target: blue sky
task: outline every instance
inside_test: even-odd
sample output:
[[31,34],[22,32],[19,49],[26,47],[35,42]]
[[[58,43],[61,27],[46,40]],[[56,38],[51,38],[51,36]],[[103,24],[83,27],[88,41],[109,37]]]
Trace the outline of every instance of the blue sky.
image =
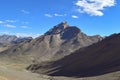
[[94,35],[98,34],[104,36],[110,35],[111,34],[120,32],[120,1],[118,0],[114,1],[116,0],[0,0],[0,34],[10,34],[20,36],[18,35],[25,36],[35,36],[33,37],[40,35],[44,33],[54,26],[55,25],[63,21],[67,21],[69,25],[74,25],[78,27],[85,33],[89,35]]

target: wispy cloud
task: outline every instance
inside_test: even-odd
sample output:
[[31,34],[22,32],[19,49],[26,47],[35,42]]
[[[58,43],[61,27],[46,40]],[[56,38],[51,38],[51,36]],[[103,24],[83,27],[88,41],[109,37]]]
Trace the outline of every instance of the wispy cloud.
[[16,20],[1,20],[0,23],[1,26],[9,28],[16,28],[16,26],[12,24],[10,24],[16,22]]
[[23,24],[29,24],[29,22],[25,21],[20,22]]
[[49,18],[56,17],[64,17],[68,15],[66,14],[57,14],[59,13],[50,14],[46,13],[48,14],[43,14],[47,17],[51,17]]
[[39,34],[27,33],[14,33],[14,35],[16,35],[18,37],[31,37],[35,38],[41,35]]
[[21,10],[22,13],[26,14],[30,14],[30,12],[26,10]]
[[14,23],[18,21],[16,20],[5,20],[5,22],[12,23]]
[[80,18],[78,16],[74,15],[70,16],[73,18]]
[[[0,25],[7,28],[21,28],[26,29],[31,27],[25,25],[29,24],[29,22],[21,21],[9,19],[5,20],[0,20]],[[16,26],[16,23],[22,24],[24,26]]]
[[65,14],[61,14],[55,13],[54,16],[63,17],[67,15]]
[[0,35],[4,34],[9,35],[14,35],[18,37],[31,37],[35,38],[40,36],[41,34],[28,33],[15,33],[8,31],[2,31],[1,33],[0,31]]
[[5,21],[0,21],[0,24],[3,24],[4,22]]
[[11,32],[7,31],[0,31],[0,35],[3,34],[9,34]]
[[51,17],[54,17],[50,14],[43,14],[47,17],[53,18]]
[[17,20],[7,19],[9,20],[0,20],[0,24],[14,23],[18,21]]
[[79,0],[74,4],[78,7],[77,11],[79,11],[81,13],[86,13],[91,15],[92,16],[103,16],[104,15],[103,11],[106,7],[110,7],[115,6],[116,2],[115,0]]
[[21,28],[25,28],[23,29],[29,28],[29,26],[21,26]]
[[4,26],[8,28],[16,28],[16,26],[9,24],[5,24]]

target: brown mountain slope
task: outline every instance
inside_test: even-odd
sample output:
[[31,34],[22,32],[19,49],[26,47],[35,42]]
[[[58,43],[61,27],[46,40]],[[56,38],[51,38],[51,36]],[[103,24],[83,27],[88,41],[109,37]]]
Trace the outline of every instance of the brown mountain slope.
[[[19,44],[14,46],[11,48],[7,50],[2,52],[0,55],[0,57],[3,57],[5,55],[10,57],[14,59],[21,59],[22,61],[26,61],[26,62],[30,61],[37,62],[49,60],[54,59],[54,60],[62,57],[66,55],[68,55],[72,52],[73,52],[78,49],[82,47],[84,47],[90,45],[99,41],[102,39],[100,36],[88,36],[82,32],[75,26],[70,26],[66,23],[68,22],[63,22],[55,26],[51,29],[48,31],[43,35],[37,38],[32,40],[32,41],[23,42]],[[55,56],[54,58],[52,57]],[[21,58],[18,58],[19,57]]]
[[55,76],[69,76],[84,77],[100,75],[107,73],[118,71],[120,70],[120,34],[115,34],[108,37],[106,38],[100,42],[94,44],[85,48],[80,49],[76,51],[70,55],[69,55],[65,57],[60,60],[53,62],[46,63],[42,64],[35,64],[31,65],[26,69],[29,69],[34,72],[47,74]]

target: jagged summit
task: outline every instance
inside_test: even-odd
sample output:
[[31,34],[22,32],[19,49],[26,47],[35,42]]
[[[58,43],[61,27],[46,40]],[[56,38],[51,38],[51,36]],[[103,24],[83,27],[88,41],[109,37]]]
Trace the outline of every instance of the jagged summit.
[[57,25],[57,27],[65,29],[69,27],[69,24],[68,26],[67,21],[65,21],[61,22],[61,23]]
[[64,21],[55,26],[51,29],[45,33],[45,35],[58,34],[65,30],[65,29],[69,27],[69,26],[66,21]]

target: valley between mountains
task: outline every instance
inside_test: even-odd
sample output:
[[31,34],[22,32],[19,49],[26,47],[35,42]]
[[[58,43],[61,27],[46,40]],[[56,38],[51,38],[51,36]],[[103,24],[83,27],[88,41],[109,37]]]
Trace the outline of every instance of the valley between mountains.
[[81,31],[77,26],[72,26],[70,25],[65,21],[62,22],[54,26],[48,31],[42,35],[34,39],[31,37],[18,37],[11,35],[0,35],[0,80],[120,80],[120,33],[116,33],[109,35],[111,36],[103,37],[99,36],[101,35],[96,35],[90,36]]

